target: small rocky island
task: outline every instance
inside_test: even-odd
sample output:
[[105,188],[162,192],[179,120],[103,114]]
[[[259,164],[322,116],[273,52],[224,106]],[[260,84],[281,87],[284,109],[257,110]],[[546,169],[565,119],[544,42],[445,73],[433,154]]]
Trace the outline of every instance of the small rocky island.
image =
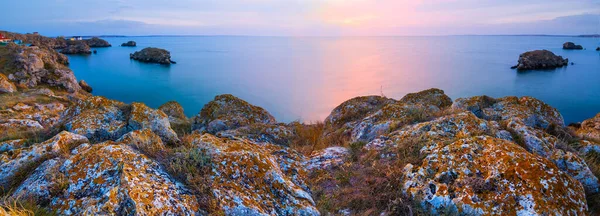
[[532,51],[526,52],[520,55],[518,60],[518,64],[512,67],[512,69],[523,70],[549,69],[551,69],[568,65],[568,59],[566,59],[561,56],[556,55],[550,51],[546,50],[536,50]]
[[123,47],[136,47],[136,42],[134,41],[129,41],[125,43],[122,43],[121,46]]
[[172,62],[170,52],[164,49],[156,48],[152,47],[148,47],[136,52],[132,54],[130,54],[130,58],[136,60],[144,62],[152,63],[156,63],[168,65],[173,64],[177,63],[173,61]]
[[598,47],[597,46],[596,51],[600,51],[600,47]]
[[577,45],[572,42],[567,42],[563,44],[563,49],[570,50],[581,50],[584,48],[580,45]]
[[66,47],[59,51],[62,53],[65,54],[90,54],[92,53],[91,49],[88,45],[88,44],[82,41],[69,41],[66,46]]
[[103,47],[111,47],[112,45],[105,40],[102,39],[97,37],[93,37],[90,39],[85,40],[85,41],[89,46],[90,47],[94,48]]

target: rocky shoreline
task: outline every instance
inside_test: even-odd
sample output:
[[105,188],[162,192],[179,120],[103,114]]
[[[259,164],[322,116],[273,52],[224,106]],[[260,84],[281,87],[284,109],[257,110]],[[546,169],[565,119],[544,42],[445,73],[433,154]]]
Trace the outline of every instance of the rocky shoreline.
[[30,47],[11,45],[0,50],[0,80],[0,191],[7,201],[0,208],[12,208],[6,203],[30,203],[14,207],[35,206],[36,210],[63,215],[99,214],[180,215],[418,215],[422,214],[507,215],[591,215],[599,213],[600,137],[600,114],[577,125],[566,126],[562,116],[556,109],[532,97],[491,98],[486,96],[452,99],[439,89],[430,89],[410,94],[398,99],[375,96],[356,97],[337,106],[321,124],[279,123],[268,111],[231,95],[220,95],[203,107],[195,117],[187,118],[178,102],[169,102],[156,109],[136,102],[129,104],[90,94],[84,81],[78,82],[68,66],[68,58],[54,50],[53,45]]

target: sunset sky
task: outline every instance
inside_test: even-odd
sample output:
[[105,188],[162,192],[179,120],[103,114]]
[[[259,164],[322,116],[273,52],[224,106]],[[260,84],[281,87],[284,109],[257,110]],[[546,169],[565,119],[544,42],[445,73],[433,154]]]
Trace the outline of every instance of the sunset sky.
[[490,34],[600,34],[600,0],[578,0],[564,1],[530,0],[513,1],[501,0],[412,0],[408,1],[402,0],[24,0],[3,2],[2,20],[0,24],[0,29],[21,32],[37,31],[46,35],[88,35],[109,34],[132,35],[234,35],[339,36],[424,35]]

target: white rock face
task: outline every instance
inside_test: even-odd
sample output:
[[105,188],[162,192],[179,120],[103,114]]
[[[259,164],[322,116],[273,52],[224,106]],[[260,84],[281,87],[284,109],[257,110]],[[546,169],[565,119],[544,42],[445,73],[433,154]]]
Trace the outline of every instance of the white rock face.
[[317,152],[316,152],[311,155],[309,160],[306,161],[305,165],[308,170],[319,169],[326,169],[331,167],[336,166],[344,162],[348,158],[350,153],[348,149],[343,147],[330,147]]

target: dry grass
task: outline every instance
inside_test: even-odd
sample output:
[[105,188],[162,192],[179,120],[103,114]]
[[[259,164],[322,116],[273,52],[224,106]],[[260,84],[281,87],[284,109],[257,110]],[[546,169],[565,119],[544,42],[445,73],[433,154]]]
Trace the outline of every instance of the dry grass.
[[291,124],[295,133],[295,136],[292,140],[289,146],[299,152],[305,155],[309,155],[313,152],[332,146],[346,146],[349,141],[349,139],[338,133],[333,133],[329,136],[324,136],[325,128],[325,124],[322,122],[317,122],[310,124],[304,124],[295,122]]
[[0,215],[21,216],[52,216],[56,214],[46,209],[41,207],[33,202],[20,200],[5,196],[0,199]]

